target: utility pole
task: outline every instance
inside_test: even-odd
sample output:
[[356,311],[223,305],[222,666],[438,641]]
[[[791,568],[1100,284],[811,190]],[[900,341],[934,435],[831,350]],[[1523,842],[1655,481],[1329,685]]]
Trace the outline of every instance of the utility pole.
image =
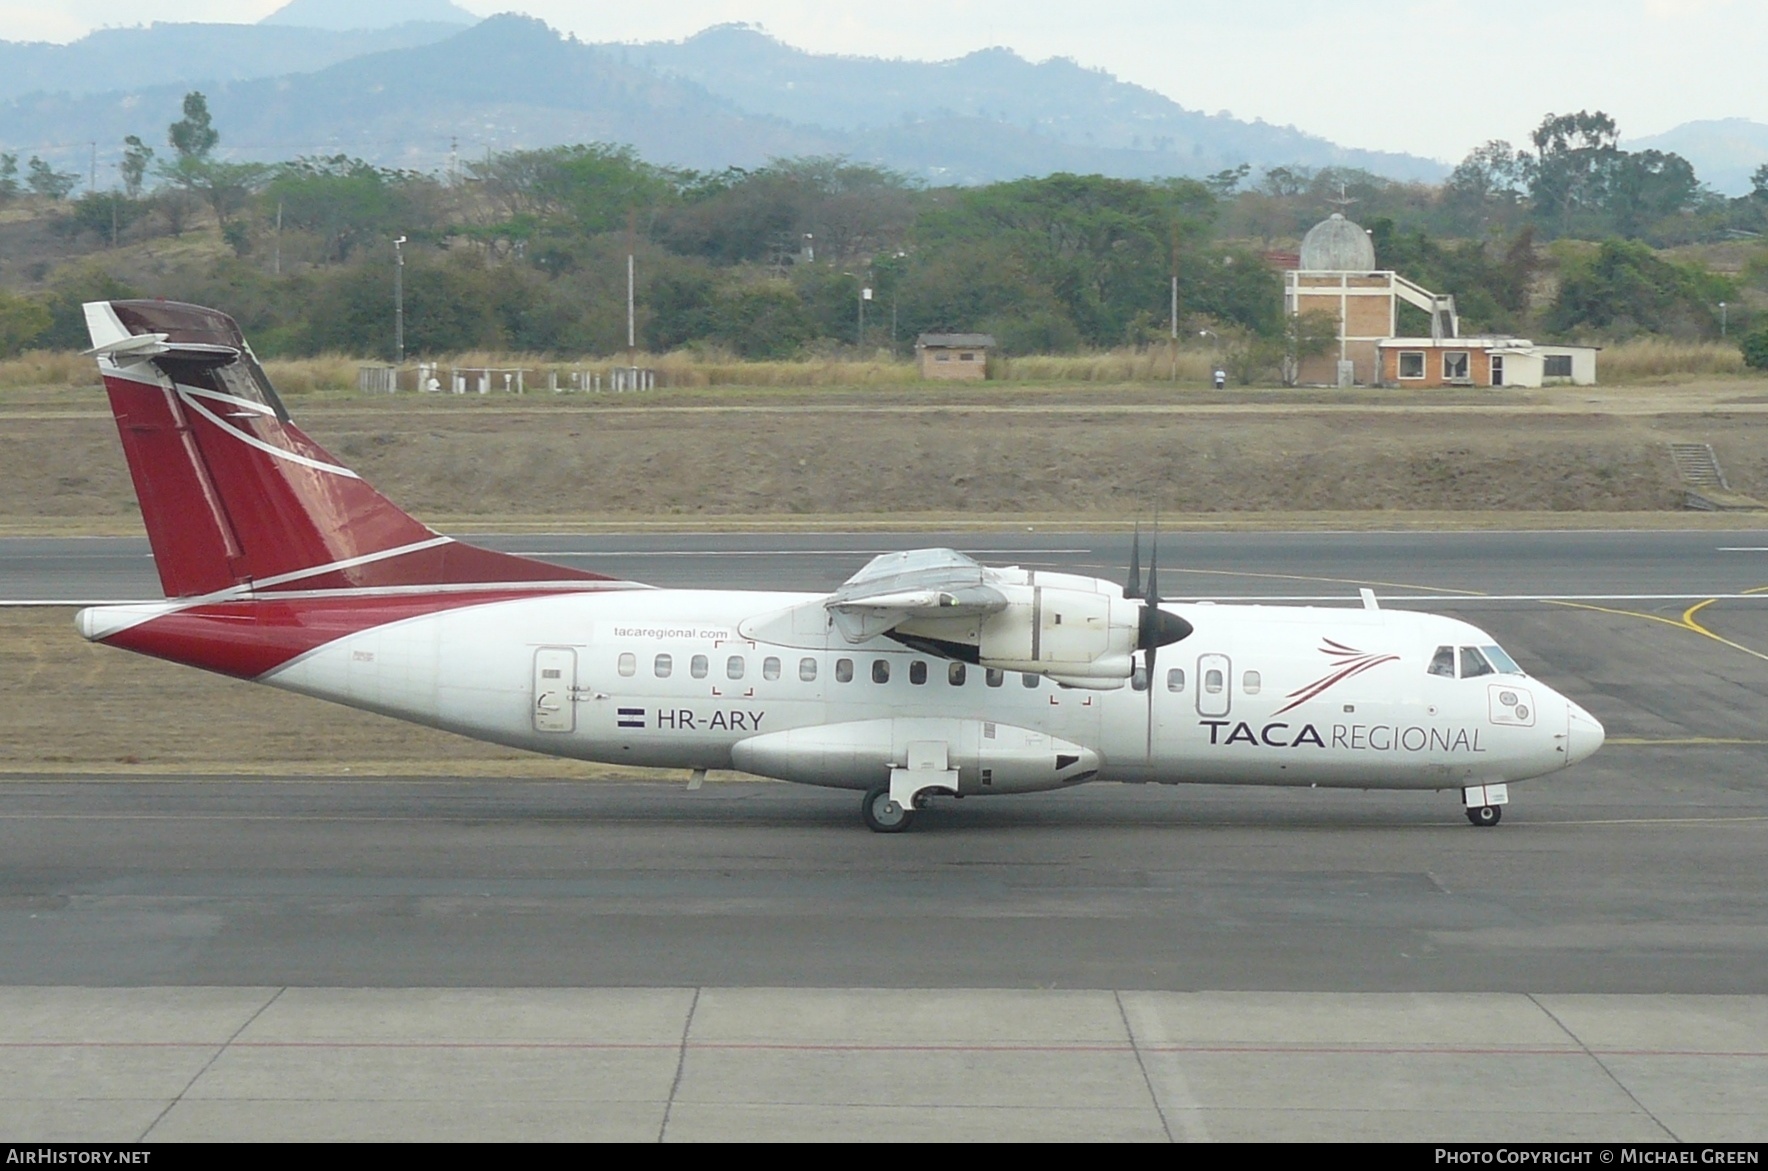
[[403,266],[403,257],[402,246],[408,238],[400,235],[394,242],[396,263],[395,264],[395,345],[396,365],[403,365],[405,358],[404,323],[402,282]]
[[858,324],[856,344],[863,348],[864,340],[864,312],[866,302],[872,298],[873,290],[869,287],[862,285],[859,292],[858,305]]
[[1171,264],[1172,268],[1171,283],[1170,318],[1170,381],[1177,383],[1178,351],[1178,223],[1174,219],[1171,230]]
[[273,265],[273,275],[280,277],[280,239],[282,230],[284,209],[284,201],[279,199],[277,209]]
[[636,212],[635,208],[629,212],[628,237],[629,248],[627,262],[627,300],[628,367],[636,369],[635,292]]
[[1171,339],[1170,343],[1171,357],[1171,367],[1170,380],[1177,383],[1178,332],[1177,318],[1178,308],[1178,277],[1174,275],[1171,281]]

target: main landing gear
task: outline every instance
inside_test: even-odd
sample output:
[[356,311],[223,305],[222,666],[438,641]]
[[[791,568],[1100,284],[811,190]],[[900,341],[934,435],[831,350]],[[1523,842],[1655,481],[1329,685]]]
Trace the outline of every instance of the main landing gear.
[[1469,808],[1465,810],[1466,815],[1471,824],[1482,827],[1494,826],[1498,824],[1501,819],[1502,810],[1500,806],[1489,805],[1479,807]]
[[906,830],[913,823],[915,810],[904,806],[892,799],[888,786],[879,786],[867,791],[862,802],[862,816],[868,828],[879,833],[897,833]]

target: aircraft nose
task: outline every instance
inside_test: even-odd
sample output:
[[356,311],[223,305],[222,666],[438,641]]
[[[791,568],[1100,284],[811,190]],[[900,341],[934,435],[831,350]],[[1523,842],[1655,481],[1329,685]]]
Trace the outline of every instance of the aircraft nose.
[[1605,741],[1605,730],[1602,724],[1576,703],[1567,700],[1568,731],[1567,744],[1567,766],[1581,762],[1595,753]]

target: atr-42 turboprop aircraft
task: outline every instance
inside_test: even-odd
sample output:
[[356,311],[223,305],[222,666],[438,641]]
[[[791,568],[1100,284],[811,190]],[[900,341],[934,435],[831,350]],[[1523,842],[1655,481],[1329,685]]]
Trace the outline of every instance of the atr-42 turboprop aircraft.
[[1095,780],[1459,790],[1474,825],[1497,824],[1509,783],[1567,768],[1598,749],[1605,731],[1585,710],[1521,671],[1489,635],[1458,619],[1378,608],[1368,593],[1362,609],[1163,602],[1152,557],[1145,590],[1135,555],[1128,585],[1040,570],[986,567],[950,549],[880,555],[831,594],[656,589],[456,542],[414,521],[295,427],[233,320],[219,311],[159,300],[88,303],[88,324],[167,600],[84,609],[77,621],[87,639],[552,756],[656,767],[723,769],[863,792],[862,817],[874,831],[903,830],[932,797],[1031,793]]

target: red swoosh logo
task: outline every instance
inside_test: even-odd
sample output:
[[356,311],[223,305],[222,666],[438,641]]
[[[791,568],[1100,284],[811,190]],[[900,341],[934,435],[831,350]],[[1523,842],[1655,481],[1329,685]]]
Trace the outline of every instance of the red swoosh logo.
[[1285,698],[1291,701],[1274,713],[1280,715],[1320,695],[1342,681],[1389,662],[1399,661],[1399,656],[1392,654],[1375,654],[1363,652],[1324,637],[1321,652],[1336,661],[1333,670],[1326,675],[1288,694]]

